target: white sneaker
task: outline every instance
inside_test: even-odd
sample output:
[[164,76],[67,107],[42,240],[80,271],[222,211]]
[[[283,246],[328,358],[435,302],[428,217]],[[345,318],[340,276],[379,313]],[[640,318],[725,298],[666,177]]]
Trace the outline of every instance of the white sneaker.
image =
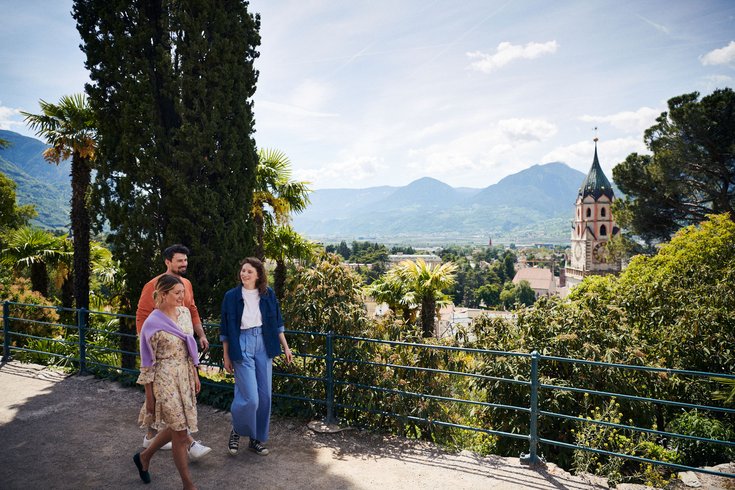
[[189,458],[192,460],[197,460],[209,453],[211,450],[211,448],[203,445],[200,441],[194,441],[189,448],[188,451]]
[[[148,439],[146,434],[143,441],[143,446],[144,448],[148,448],[151,444],[153,441],[153,439]],[[172,448],[172,444],[170,440],[169,442],[162,446],[160,449],[165,450],[171,450]]]

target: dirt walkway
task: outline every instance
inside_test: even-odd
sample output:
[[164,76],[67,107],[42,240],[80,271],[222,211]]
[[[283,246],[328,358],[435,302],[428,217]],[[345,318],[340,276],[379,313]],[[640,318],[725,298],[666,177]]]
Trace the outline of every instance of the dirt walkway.
[[[429,444],[353,430],[332,434],[313,433],[302,420],[273,418],[270,443],[271,454],[265,458],[244,450],[234,458],[228,454],[226,447],[230,424],[229,413],[199,405],[199,437],[214,450],[201,460],[192,464],[192,475],[199,489],[249,488],[254,489],[412,489],[579,489],[598,488],[553,466],[535,470],[519,465],[518,458],[482,457],[469,453],[449,454]],[[127,488],[168,489],[180,488],[180,481],[169,452],[158,452],[151,466],[152,484],[146,487],[139,479],[131,458],[140,448],[143,432],[136,427],[137,412],[143,400],[143,392],[93,377],[67,376],[41,366],[11,362],[0,367],[0,489],[120,489]]]

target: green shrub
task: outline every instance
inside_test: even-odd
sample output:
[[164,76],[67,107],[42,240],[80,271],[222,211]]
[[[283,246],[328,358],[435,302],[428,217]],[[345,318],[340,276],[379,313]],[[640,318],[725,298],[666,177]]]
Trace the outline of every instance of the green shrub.
[[[680,434],[727,441],[731,441],[733,437],[733,431],[718,420],[702,414],[695,409],[681,414],[672,420],[667,427],[668,431]],[[731,461],[735,456],[735,452],[727,446],[688,439],[674,438],[671,444],[680,455],[683,463],[690,466],[710,466]]]
[[[581,424],[578,429],[573,431],[576,444],[580,446],[670,463],[678,463],[678,454],[654,442],[650,434],[590,422]],[[607,478],[611,486],[626,481],[642,481],[650,486],[663,487],[668,484],[672,476],[672,471],[664,466],[639,462],[619,456],[612,456],[579,449],[573,452],[573,467],[576,473],[586,472]],[[585,395],[587,419],[621,425],[623,415],[620,411],[620,405],[614,397],[602,406],[589,407],[589,397]]]

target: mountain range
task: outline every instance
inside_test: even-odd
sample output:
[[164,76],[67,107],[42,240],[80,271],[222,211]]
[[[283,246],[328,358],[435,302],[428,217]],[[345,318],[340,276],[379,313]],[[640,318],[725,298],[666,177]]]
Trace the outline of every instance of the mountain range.
[[487,243],[491,239],[497,243],[531,243],[535,242],[566,243],[569,239],[569,223],[573,216],[573,204],[585,175],[562,162],[534,165],[485,188],[455,188],[435,179],[424,177],[402,187],[383,186],[361,189],[327,189],[314,191],[311,195],[311,203],[303,213],[294,216],[293,223],[295,229],[306,236],[326,242],[355,239],[391,243],[441,244],[446,243]]
[[62,161],[59,165],[48,163],[43,157],[43,153],[49,146],[36,139],[24,136],[14,132],[0,129],[0,138],[10,142],[10,146],[4,149],[0,149],[0,171],[17,183],[16,196],[19,204],[33,204],[39,216],[32,223],[46,228],[68,230],[69,226],[69,215],[71,191],[70,174],[70,161]]
[[[308,238],[324,242],[367,240],[390,244],[440,245],[450,243],[534,243],[566,243],[569,239],[569,224],[573,214],[573,205],[585,175],[561,162],[534,165],[484,188],[452,187],[436,179],[425,177],[404,186],[382,186],[359,189],[319,189],[310,194],[311,203],[304,212],[293,216],[293,228]],[[20,204],[34,204],[39,215],[35,223],[47,228],[67,229],[69,220],[70,168],[69,161],[54,166],[43,159],[43,152],[48,146],[42,142],[10,131],[0,130],[0,137],[10,142],[11,146],[0,151],[0,170],[18,183],[16,191]]]

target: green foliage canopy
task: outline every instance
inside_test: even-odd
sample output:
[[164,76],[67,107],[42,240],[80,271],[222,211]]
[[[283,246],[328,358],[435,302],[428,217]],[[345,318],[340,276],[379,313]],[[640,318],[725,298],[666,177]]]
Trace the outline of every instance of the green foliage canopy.
[[253,66],[259,43],[259,17],[249,13],[245,1],[201,2],[197,0],[150,2],[109,2],[105,0],[75,0],[73,10],[91,80],[85,88],[98,125],[99,155],[93,202],[98,227],[109,226],[109,240],[114,256],[123,263],[127,273],[127,297],[136,298],[144,283],[162,269],[161,249],[174,243],[183,243],[192,249],[189,272],[204,315],[211,313],[222,297],[239,258],[248,255],[254,244],[251,211],[253,186],[258,160],[253,137],[252,99],[258,74]]
[[[0,172],[0,231],[17,228],[26,225],[28,221],[37,215],[33,205],[26,205],[18,206],[16,199],[16,183],[4,174]],[[0,239],[0,247],[2,247],[2,239]]]
[[695,92],[675,97],[668,101],[668,112],[663,112],[657,119],[657,123],[645,131],[644,140],[652,155],[631,154],[613,169],[614,180],[626,197],[616,201],[613,211],[617,221],[620,225],[648,242],[667,241],[679,227],[704,221],[708,214],[735,211],[735,92],[729,88],[716,90],[700,100],[699,93]]

